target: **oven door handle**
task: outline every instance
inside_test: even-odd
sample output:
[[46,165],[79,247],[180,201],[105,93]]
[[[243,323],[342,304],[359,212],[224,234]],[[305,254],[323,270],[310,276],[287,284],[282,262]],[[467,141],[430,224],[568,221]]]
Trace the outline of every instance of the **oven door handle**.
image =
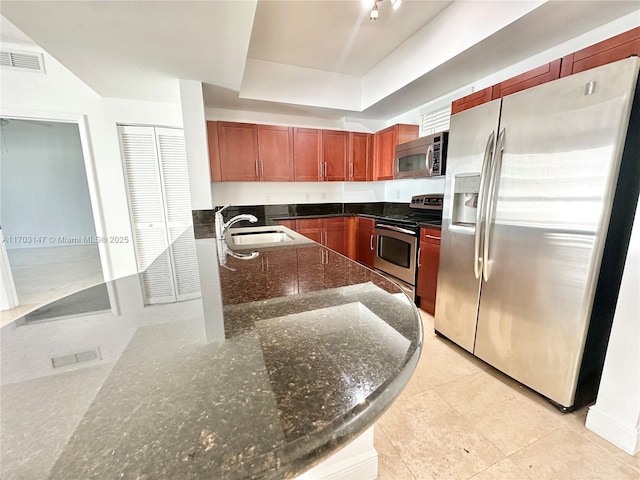
[[414,231],[395,226],[378,224],[376,227],[377,228],[389,230],[401,233],[409,234],[410,235],[414,236],[418,235]]

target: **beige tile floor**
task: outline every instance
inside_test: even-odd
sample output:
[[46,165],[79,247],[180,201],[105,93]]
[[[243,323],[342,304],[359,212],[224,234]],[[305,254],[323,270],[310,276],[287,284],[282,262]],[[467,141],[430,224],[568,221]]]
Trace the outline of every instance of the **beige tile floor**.
[[375,446],[379,455],[379,480],[471,479],[476,480],[511,479],[551,479],[555,480],[584,479],[640,479],[640,455],[630,456],[584,427],[587,408],[568,414],[562,414],[539,396],[475,358],[460,348],[434,334],[432,317],[422,311],[425,333],[424,350],[415,374],[399,398],[381,418],[375,426]]
[[46,304],[70,294],[103,282],[103,275],[98,247],[94,245],[77,245],[73,246],[6,250],[9,260],[19,302],[19,306],[13,309],[0,312],[0,327]]

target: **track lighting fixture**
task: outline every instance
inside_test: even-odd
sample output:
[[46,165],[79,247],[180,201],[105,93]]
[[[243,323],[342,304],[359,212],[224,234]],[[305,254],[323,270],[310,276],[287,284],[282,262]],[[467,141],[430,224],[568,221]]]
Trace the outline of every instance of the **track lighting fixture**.
[[[379,3],[385,0],[374,0],[372,3],[372,0],[363,0],[363,3],[368,7],[373,3],[370,13],[370,20],[377,20],[379,16],[378,2]],[[397,9],[401,3],[401,0],[389,0],[393,9]]]
[[375,2],[371,10],[370,15],[370,20],[377,20],[379,15],[379,11],[377,6],[377,2]]

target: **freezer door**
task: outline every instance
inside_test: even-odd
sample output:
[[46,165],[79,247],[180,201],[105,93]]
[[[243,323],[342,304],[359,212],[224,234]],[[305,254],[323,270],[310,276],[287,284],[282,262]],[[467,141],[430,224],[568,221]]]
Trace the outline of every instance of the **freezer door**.
[[475,350],[477,356],[564,407],[573,406],[576,387],[622,152],[640,60],[632,58],[564,78],[503,98],[500,129],[504,129],[504,153],[496,152],[496,172],[493,201],[488,207],[485,273],[486,280],[482,286]]
[[474,252],[479,250],[478,241],[482,230],[480,225],[476,237],[476,224],[482,204],[480,192],[483,164],[487,173],[491,150],[496,138],[501,101],[497,100],[451,116],[443,215],[440,261],[435,316],[435,329],[468,351],[473,352],[480,287],[479,271],[480,265]]

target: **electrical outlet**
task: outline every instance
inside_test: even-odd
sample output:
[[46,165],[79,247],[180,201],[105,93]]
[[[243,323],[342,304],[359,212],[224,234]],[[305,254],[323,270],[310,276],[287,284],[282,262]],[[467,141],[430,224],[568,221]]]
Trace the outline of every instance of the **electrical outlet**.
[[305,200],[310,200],[310,195],[309,193],[305,193]]
[[321,196],[321,197],[324,201],[326,198],[326,193],[323,192]]
[[396,190],[396,199],[399,199],[400,197],[400,191],[398,190]]
[[265,202],[268,204],[272,203],[271,202],[271,194],[269,193],[268,192],[265,196]]

